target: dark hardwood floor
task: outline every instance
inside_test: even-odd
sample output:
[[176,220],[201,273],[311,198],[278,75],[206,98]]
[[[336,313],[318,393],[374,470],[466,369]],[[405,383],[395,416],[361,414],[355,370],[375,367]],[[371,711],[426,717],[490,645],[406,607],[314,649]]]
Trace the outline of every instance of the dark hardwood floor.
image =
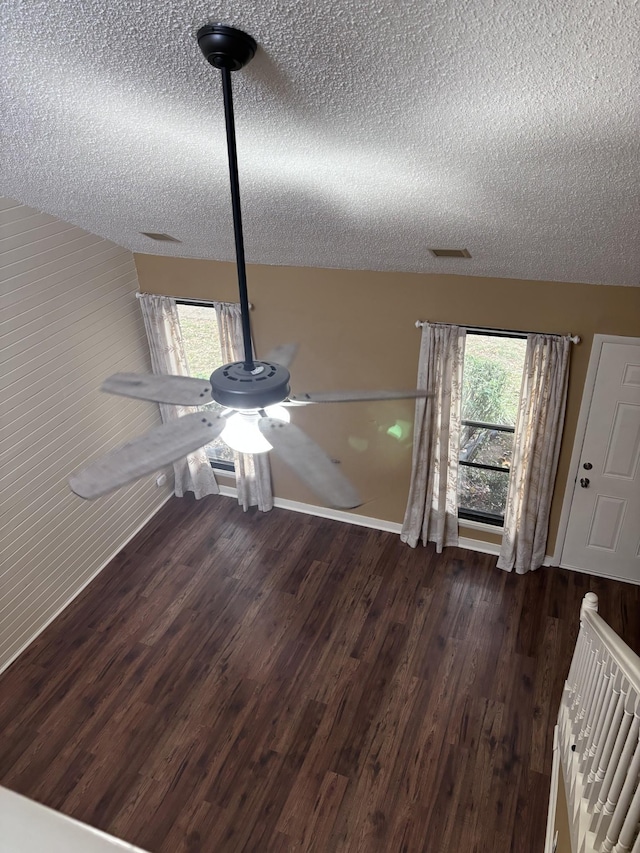
[[397,536],[284,511],[244,514],[232,499],[217,497],[200,501],[172,499],[157,517],[0,678],[0,783],[156,853],[258,851],[332,851],[542,853],[555,718],[576,635],[581,598],[590,589],[600,596],[600,612],[633,647],[640,647],[640,588],[553,568],[518,577],[495,569],[495,558],[455,548],[437,556],[432,547],[410,550]]

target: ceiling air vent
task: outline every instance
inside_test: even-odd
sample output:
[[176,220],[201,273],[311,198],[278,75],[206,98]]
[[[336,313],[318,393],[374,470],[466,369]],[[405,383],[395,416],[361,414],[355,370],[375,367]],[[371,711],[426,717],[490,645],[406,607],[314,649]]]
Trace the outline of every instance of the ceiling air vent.
[[170,235],[162,233],[146,232],[139,232],[144,236],[156,241],[165,242],[171,242],[180,243],[180,240]]
[[429,250],[435,257],[442,258],[471,258],[470,252],[466,249],[433,248]]

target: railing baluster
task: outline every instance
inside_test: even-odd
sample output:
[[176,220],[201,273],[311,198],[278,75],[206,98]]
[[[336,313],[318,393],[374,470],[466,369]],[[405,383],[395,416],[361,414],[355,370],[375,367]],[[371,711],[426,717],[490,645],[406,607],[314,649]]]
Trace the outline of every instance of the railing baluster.
[[585,625],[580,628],[580,635],[583,647],[579,667],[577,674],[576,685],[570,708],[572,720],[575,720],[580,708],[586,686],[588,680],[589,666],[591,659],[591,641]]
[[640,821],[640,787],[637,783],[638,781],[636,778],[636,789],[630,806],[620,832],[618,841],[615,848],[615,853],[630,853],[632,845],[637,837],[638,824]]
[[632,853],[640,853],[640,833],[639,831],[632,849]]
[[635,715],[624,715],[623,722],[630,721],[630,728],[621,728],[612,753],[603,782],[592,820],[592,829],[597,832],[597,836],[602,840],[617,803],[627,775],[638,740],[640,729],[640,719]]
[[640,853],[640,660],[598,615],[597,596],[589,592],[583,600],[579,630],[568,676],[564,686],[558,718],[557,743],[564,777],[573,853]]
[[575,718],[575,723],[573,729],[577,745],[582,740],[584,732],[584,720],[590,706],[592,699],[599,667],[598,666],[597,652],[592,641],[590,639],[589,659],[586,673],[586,688],[581,698],[580,705]]
[[[610,790],[613,795],[618,781],[616,776],[620,776],[621,788],[617,803],[613,803],[608,799],[602,814],[596,837],[596,849],[600,843],[603,853],[612,853],[618,840],[621,829],[627,816],[637,784],[638,776],[640,772],[640,743],[636,736],[636,742],[632,760],[627,770],[624,766],[619,767]],[[616,805],[609,821],[607,811],[611,805]]]
[[[618,669],[609,659],[606,677],[606,694],[603,701],[586,763],[583,771],[586,775],[586,786],[589,791],[595,779],[595,774],[598,768],[599,762],[603,754],[605,745],[612,726],[620,694],[621,677]],[[620,717],[622,713],[622,705],[621,704]]]
[[581,625],[579,631],[569,676],[567,680],[567,685],[570,695],[570,702],[567,702],[567,707],[571,708],[578,692],[578,686],[582,681],[583,672],[587,653],[587,640],[585,627]]
[[[615,698],[615,702],[611,719],[606,721],[605,726],[606,736],[603,737],[587,781],[591,785],[589,800],[591,810],[595,806],[602,789],[602,784],[611,762],[616,763],[620,754],[615,752],[617,743],[621,752],[633,717],[633,706],[626,703],[627,696],[621,688],[622,677],[619,671],[614,682],[613,694]],[[605,793],[603,801],[607,798]]]
[[584,744],[580,759],[580,768],[583,773],[588,772],[588,767],[586,767],[586,763],[592,748],[599,718],[601,713],[609,683],[609,665],[610,661],[608,653],[605,651],[599,654],[600,661],[599,670],[597,677],[598,681],[592,706],[587,716],[587,723],[584,730]]

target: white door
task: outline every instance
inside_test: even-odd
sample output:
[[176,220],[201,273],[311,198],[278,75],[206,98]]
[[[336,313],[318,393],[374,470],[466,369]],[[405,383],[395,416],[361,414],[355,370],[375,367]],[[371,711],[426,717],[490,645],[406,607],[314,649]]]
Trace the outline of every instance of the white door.
[[640,584],[640,344],[604,342],[601,349],[582,451],[571,506],[561,565]]

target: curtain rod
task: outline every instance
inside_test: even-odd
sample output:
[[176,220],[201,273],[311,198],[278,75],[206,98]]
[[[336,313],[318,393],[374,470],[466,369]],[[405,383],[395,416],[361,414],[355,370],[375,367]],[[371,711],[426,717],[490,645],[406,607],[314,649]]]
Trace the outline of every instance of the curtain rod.
[[[529,334],[541,334],[562,337],[564,336],[555,333],[541,332],[528,332],[520,330],[514,330],[498,329],[489,327],[467,326],[463,324],[458,324],[472,332],[484,332],[503,335],[511,335],[525,337]],[[581,339],[579,335],[569,335],[565,336],[574,344],[580,343]],[[415,323],[415,328],[421,328],[429,322],[417,320]]]
[[[236,305],[239,303],[231,302],[226,302],[218,300],[196,299],[179,296],[171,296],[168,297],[180,302],[201,305],[205,304],[208,305],[213,305],[217,302],[220,304]],[[154,294],[146,292],[136,292],[136,298],[140,300],[143,296],[150,295],[166,295],[164,294]],[[249,302],[249,308],[253,309],[253,304]]]

